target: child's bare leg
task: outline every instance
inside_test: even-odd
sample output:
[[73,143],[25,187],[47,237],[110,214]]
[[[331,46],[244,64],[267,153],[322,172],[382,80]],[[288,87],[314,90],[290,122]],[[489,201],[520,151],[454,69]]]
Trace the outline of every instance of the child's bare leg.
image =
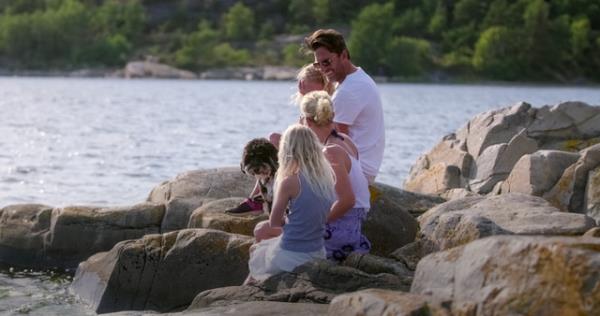
[[245,280],[242,285],[251,285],[257,283],[257,282],[253,277],[252,279],[251,275],[248,275],[246,279]]

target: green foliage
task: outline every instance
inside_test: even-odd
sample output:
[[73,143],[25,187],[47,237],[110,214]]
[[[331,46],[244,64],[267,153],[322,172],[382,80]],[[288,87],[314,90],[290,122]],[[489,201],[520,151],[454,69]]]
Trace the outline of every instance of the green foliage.
[[311,30],[311,29],[308,25],[304,24],[292,24],[288,29],[288,33],[291,34],[306,34],[310,32]]
[[275,28],[273,24],[269,20],[261,25],[259,33],[259,39],[263,40],[267,40],[272,38],[275,33]]
[[313,0],[312,7],[313,15],[317,24],[323,24],[327,22],[330,15],[330,5],[329,0]]
[[217,30],[211,28],[209,22],[203,21],[199,24],[197,31],[185,37],[183,41],[183,46],[175,52],[175,62],[177,66],[190,69],[206,69],[212,67],[240,66],[249,64],[250,60],[250,53],[246,50],[242,49],[238,50],[234,49],[229,43],[221,42]]
[[14,60],[21,65],[36,68],[49,64],[53,66],[64,66],[65,62],[75,60],[85,46],[89,28],[87,23],[89,15],[84,6],[75,0],[66,0],[56,10],[38,11],[14,15],[5,14],[0,20],[0,47],[4,55]]
[[223,28],[226,38],[233,40],[247,40],[255,38],[254,27],[255,20],[253,11],[249,8],[245,6],[242,2],[238,2],[227,11],[223,16]]
[[282,49],[283,61],[285,65],[291,66],[300,67],[304,65],[309,62],[310,62],[310,58],[305,55],[301,50],[301,44],[288,44]]
[[422,31],[425,26],[426,21],[420,8],[413,9],[409,9],[403,12],[399,17],[395,19],[394,24],[394,31],[399,34],[403,34],[420,35]]
[[186,36],[183,41],[183,46],[175,52],[175,61],[177,66],[191,69],[198,68],[209,68],[214,62],[213,47],[217,45],[219,37],[217,31],[211,28],[209,23],[206,20],[199,23],[197,31]]
[[2,0],[0,3],[0,13],[5,11],[9,14],[16,14],[29,13],[33,12],[37,10],[41,10],[45,9],[45,1],[35,0]]
[[294,34],[304,33],[311,29],[312,29],[329,21],[331,9],[330,0],[290,0],[287,10],[291,23],[288,24],[288,30]]
[[137,39],[142,33],[146,20],[145,12],[143,6],[136,0],[123,1],[117,0],[109,0],[99,7],[94,16],[93,25],[97,33],[106,35],[115,34],[120,34],[131,40]]
[[476,0],[460,0],[455,4],[454,11],[454,23],[459,24],[464,24],[469,23],[478,22],[484,17],[487,11],[487,5],[486,1]]
[[506,80],[513,80],[517,79],[521,71],[522,62],[519,58],[519,37],[517,33],[505,27],[497,26],[488,29],[482,33],[475,46],[475,52],[473,58],[473,66],[479,71],[494,78]]
[[252,57],[253,61],[252,65],[275,65],[280,63],[280,53],[275,45],[272,45],[272,42],[268,40],[261,40],[256,43],[256,48],[254,52],[254,56]]
[[572,22],[570,29],[571,33],[571,40],[570,38],[571,45],[571,49],[572,53],[575,58],[579,58],[583,56],[586,50],[590,47],[591,43],[590,38],[590,34],[591,30],[590,23],[587,17],[582,17]]
[[231,66],[233,67],[247,65],[250,59],[250,55],[248,51],[244,49],[237,50],[231,47],[230,43],[222,43],[212,48],[212,53],[215,59],[213,64],[219,67],[227,67]]
[[289,35],[306,35],[318,28],[335,28],[346,34],[352,61],[372,74],[424,79],[428,72],[440,72],[464,78],[475,75],[485,79],[566,81],[586,79],[600,80],[600,2],[596,0],[270,0],[257,1],[119,0],[0,0],[0,57],[4,68],[68,68],[94,66],[120,67],[134,56],[153,55],[168,63],[194,70],[241,65],[258,65],[281,64],[300,66],[310,60],[298,52],[300,42],[288,44]]
[[449,52],[441,57],[440,64],[445,69],[453,70],[458,69],[463,71],[470,70],[473,65],[473,50],[469,48],[462,48],[464,49]]
[[430,57],[431,45],[425,40],[407,37],[396,37],[391,42],[389,46],[389,53],[385,61],[392,75],[406,77],[419,77],[424,75],[426,68],[430,63]]
[[465,47],[472,47],[477,40],[478,34],[476,25],[472,22],[458,27],[453,28],[447,31],[442,34],[442,44],[446,50],[455,51],[460,50]]
[[522,13],[526,3],[523,1],[512,2],[511,4],[506,0],[494,0],[490,5],[481,24],[482,29],[486,29],[492,26],[500,26],[513,27],[522,24]]
[[394,5],[391,2],[384,5],[377,4],[373,4],[366,7],[360,12],[356,20],[352,21],[352,32],[349,39],[349,49],[353,60],[360,65],[372,73],[381,74],[381,66],[385,64],[385,59],[388,53],[388,47],[393,35],[391,28],[389,27],[393,22]]
[[440,2],[436,8],[435,12],[431,17],[429,21],[428,28],[429,33],[435,35],[440,34],[446,27],[448,23],[448,14],[445,6]]
[[101,64],[111,66],[117,66],[122,65],[127,62],[127,58],[131,51],[133,46],[123,34],[115,34],[106,37],[99,41],[95,41],[88,49],[83,49],[78,57],[79,57],[79,63],[90,63],[91,60],[95,64]]
[[290,0],[288,7],[288,12],[290,19],[293,24],[302,24],[313,21],[312,12],[311,1],[301,0]]

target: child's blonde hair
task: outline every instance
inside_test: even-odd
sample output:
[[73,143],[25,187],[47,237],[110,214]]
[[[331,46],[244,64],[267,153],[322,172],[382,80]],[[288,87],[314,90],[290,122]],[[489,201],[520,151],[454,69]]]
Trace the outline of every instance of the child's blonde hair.
[[333,169],[327,160],[322,150],[323,148],[315,134],[308,128],[299,124],[295,124],[287,128],[281,138],[278,155],[279,167],[276,178],[276,183],[280,183],[285,178],[294,174],[302,173],[312,190],[317,194],[328,199],[335,199],[335,182]]
[[[333,94],[335,87],[332,82],[330,82],[324,74],[312,64],[306,64],[301,68],[296,77],[297,81],[302,81],[315,82],[323,85],[323,90],[329,94]],[[299,103],[302,97],[301,93],[297,92],[293,95],[292,99],[295,103]]]
[[334,114],[333,110],[332,101],[328,93],[324,91],[312,91],[303,96],[299,104],[301,112],[309,119],[316,123],[319,126],[324,126],[332,122],[333,122]]

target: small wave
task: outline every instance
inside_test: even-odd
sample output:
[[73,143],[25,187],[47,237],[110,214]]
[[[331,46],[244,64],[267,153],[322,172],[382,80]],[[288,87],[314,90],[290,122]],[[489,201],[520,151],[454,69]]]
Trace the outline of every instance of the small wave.
[[7,184],[13,183],[17,183],[21,182],[21,179],[13,177],[6,177],[8,178],[0,179],[0,182],[5,183],[9,183]]
[[14,171],[19,174],[28,174],[37,172],[37,168],[33,166],[18,166],[14,168]]
[[152,174],[146,173],[123,173],[121,174],[128,177],[137,178],[151,178],[152,176]]

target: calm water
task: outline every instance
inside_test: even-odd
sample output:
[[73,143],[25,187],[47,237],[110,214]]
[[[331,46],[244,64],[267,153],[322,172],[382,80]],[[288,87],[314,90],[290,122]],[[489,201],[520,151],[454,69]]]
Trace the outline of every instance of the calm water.
[[[31,78],[0,78],[0,207],[15,203],[42,203],[54,206],[81,204],[114,206],[134,204],[143,200],[154,186],[187,170],[237,165],[245,142],[254,137],[265,137],[269,132],[282,131],[297,119],[299,111],[288,101],[295,88],[294,82],[188,81]],[[537,107],[569,100],[579,100],[600,106],[600,89],[567,87],[380,84],[385,114],[386,150],[378,181],[401,187],[412,163],[446,134],[455,130],[477,113],[525,101]],[[0,313],[18,314],[22,311],[32,314],[82,314],[82,307],[63,291],[70,281],[57,281],[44,274],[12,274],[5,271],[0,273]]]

